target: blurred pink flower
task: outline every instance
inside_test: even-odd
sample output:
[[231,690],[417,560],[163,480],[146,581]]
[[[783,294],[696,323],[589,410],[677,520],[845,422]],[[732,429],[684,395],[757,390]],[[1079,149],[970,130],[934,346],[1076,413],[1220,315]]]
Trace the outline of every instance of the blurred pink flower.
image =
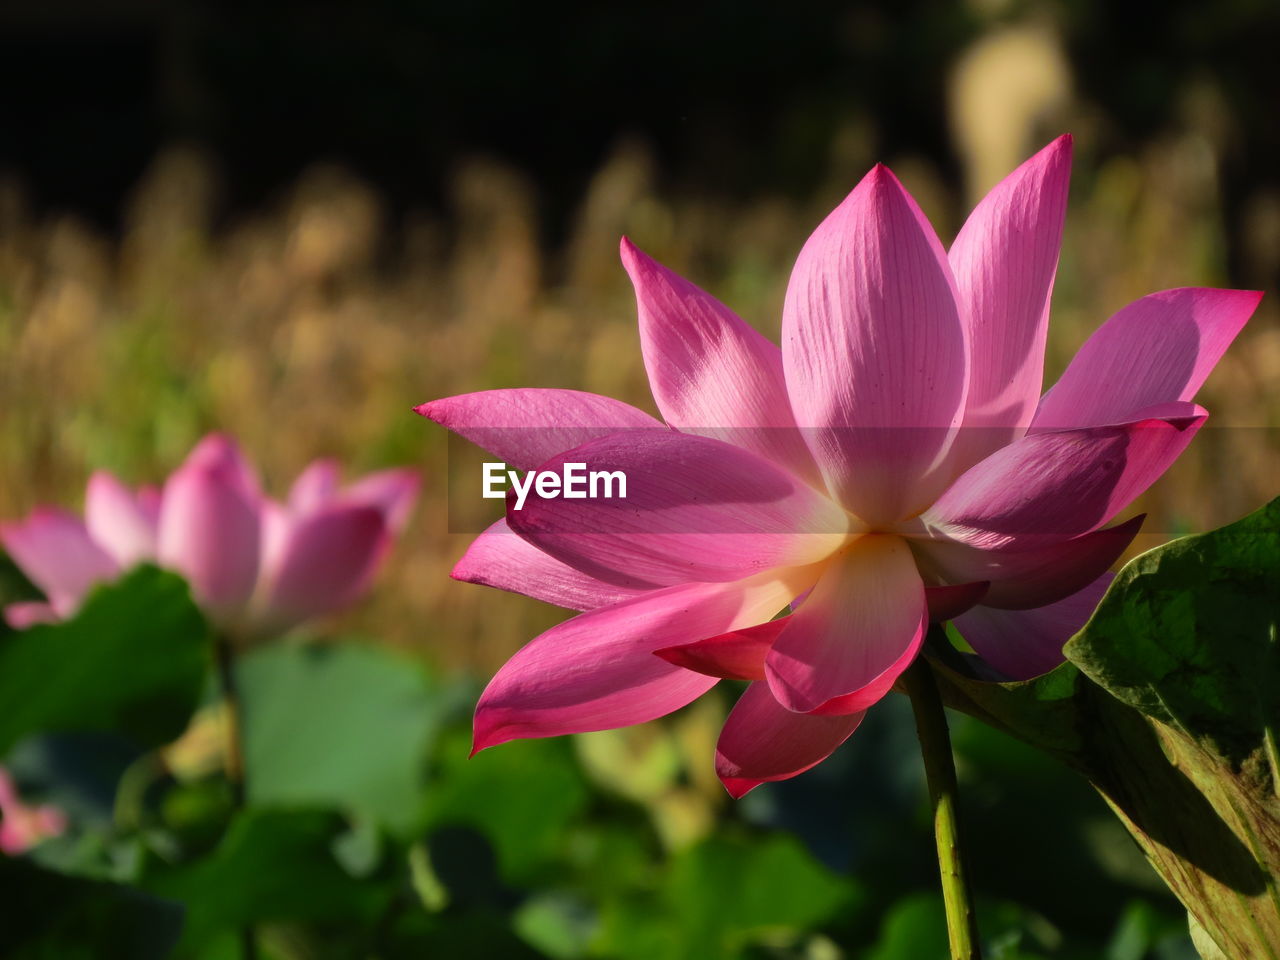
[[319,459],[301,472],[283,505],[264,496],[255,473],[230,438],[215,434],[205,437],[159,491],[147,487],[133,492],[108,472],[98,471],[88,482],[84,520],[59,508],[38,508],[24,521],[0,525],[0,542],[26,575],[46,593],[47,602],[11,604],[4,612],[9,623],[18,628],[71,615],[94,583],[109,581],[140,561],[152,561],[186,576],[197,601],[216,624],[230,630],[258,635],[282,632],[307,619],[333,612],[355,600],[365,589],[395,535],[405,526],[416,496],[419,481],[412,470],[394,469],[373,474],[340,489],[336,462]]
[[23,803],[10,776],[4,768],[0,767],[0,852],[11,856],[21,854],[46,839],[60,835],[66,828],[66,819],[60,810],[48,805],[28,806]]
[[1010,677],[1030,677],[1061,663],[1063,643],[1090,615],[1142,518],[1105,526],[1165,471],[1206,419],[1191,399],[1261,299],[1255,292],[1183,288],[1152,294],[1125,307],[1093,333],[1055,386],[1040,397],[1047,318],[1065,214],[1072,141],[1063,136],[1025,163],[983,198],[947,253],[911,196],[887,168],[876,166],[814,232],[798,256],[785,299],[780,349],[712,297],[622,240],[622,258],[636,288],[642,347],[653,395],[666,423],[609,398],[563,390],[499,390],[427,402],[418,411],[522,469],[558,469],[567,461],[628,475],[628,500],[532,499],[477,538],[452,575],[585,611],[534,639],[506,663],[483,693],[475,716],[475,746],[640,723],[680,708],[724,677],[752,681],[725,723],[718,747],[717,771],[732,795],[805,771],[831,754],[916,657],[929,622],[950,619],[983,658]]

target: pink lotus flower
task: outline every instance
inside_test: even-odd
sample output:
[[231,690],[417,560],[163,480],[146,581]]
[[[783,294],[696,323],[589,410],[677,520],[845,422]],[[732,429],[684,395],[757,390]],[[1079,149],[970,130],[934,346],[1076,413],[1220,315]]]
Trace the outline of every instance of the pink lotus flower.
[[609,398],[563,390],[499,390],[432,401],[418,411],[518,467],[558,470],[567,461],[627,473],[629,500],[532,499],[479,536],[452,573],[455,578],[511,590],[584,612],[539,636],[511,658],[484,691],[475,715],[475,746],[635,724],[673,712],[725,677],[752,681],[724,724],[717,751],[717,771],[731,794],[796,775],[830,755],[917,656],[928,622],[950,619],[978,653],[1010,678],[1034,676],[1062,662],[1062,644],[1087,619],[1143,518],[1105,526],[1169,467],[1207,417],[1191,399],[1261,299],[1255,292],[1184,288],[1149,295],[1120,310],[1089,339],[1056,385],[1040,397],[1047,318],[1065,212],[1072,141],[1063,136],[1025,163],[986,196],[946,252],[911,196],[887,168],[876,166],[815,231],[800,253],[787,290],[780,350],[716,300],[622,240],[622,258],[636,288],[643,352],[655,401],[667,424]]
[[4,768],[0,768],[0,853],[12,856],[21,854],[46,839],[62,834],[66,828],[66,820],[61,811],[49,805],[29,806],[23,803],[9,774]]
[[46,593],[47,602],[11,604],[4,614],[14,628],[71,616],[93,584],[109,581],[139,562],[152,561],[181,573],[189,582],[196,600],[216,624],[235,633],[259,635],[282,632],[301,622],[342,608],[362,594],[390,545],[392,535],[404,527],[416,496],[418,481],[412,470],[395,469],[373,474],[339,490],[337,464],[325,459],[310,464],[297,479],[283,505],[265,497],[254,472],[231,439],[215,434],[203,439],[159,492],[152,487],[133,491],[103,470],[90,477],[83,519],[57,508],[38,508],[25,521],[0,525],[0,543],[29,578]]

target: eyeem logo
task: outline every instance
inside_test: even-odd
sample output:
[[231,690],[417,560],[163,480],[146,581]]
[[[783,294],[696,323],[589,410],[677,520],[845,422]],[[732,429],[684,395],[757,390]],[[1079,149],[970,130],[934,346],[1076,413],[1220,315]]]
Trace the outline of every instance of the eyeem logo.
[[502,484],[509,482],[516,495],[514,509],[522,510],[531,489],[542,499],[562,497],[566,499],[599,499],[626,498],[627,480],[624,471],[588,471],[585,463],[567,462],[562,465],[562,473],[552,470],[527,472],[522,480],[518,471],[506,469],[506,464],[499,462],[485,462],[483,466],[482,497],[489,499],[501,499],[507,496]]

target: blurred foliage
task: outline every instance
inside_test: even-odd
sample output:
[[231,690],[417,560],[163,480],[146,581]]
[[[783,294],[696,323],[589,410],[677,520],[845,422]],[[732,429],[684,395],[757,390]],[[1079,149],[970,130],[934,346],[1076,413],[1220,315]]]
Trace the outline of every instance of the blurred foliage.
[[275,646],[256,651],[237,665],[240,706],[245,719],[245,771],[251,802],[256,806],[316,805],[334,807],[371,820],[403,836],[417,826],[424,801],[421,762],[444,700],[410,664],[400,663],[371,647],[322,647]]
[[183,923],[183,908],[177,903],[160,900],[129,887],[73,877],[40,869],[31,863],[0,857],[0,885],[5,891],[5,922],[0,928],[0,948],[4,956],[18,960],[160,960],[171,955]]
[[1271,953],[1280,939],[1276,889],[1280,882],[1280,853],[1275,826],[1280,822],[1280,754],[1275,746],[1276,710],[1271,691],[1280,685],[1277,626],[1280,621],[1280,502],[1280,498],[1240,521],[1212,532],[1177,540],[1138,557],[1122,569],[1086,626],[1066,644],[1067,662],[1043,676],[1017,683],[986,682],[979,664],[939,643],[931,647],[948,703],[1010,733],[1076,769],[1096,787],[1138,843],[1153,866],[1190,912],[1197,941],[1217,945],[1203,955],[1252,956]]
[[[185,729],[202,684],[205,668],[205,622],[189,597],[186,584],[174,574],[142,567],[112,588],[94,590],[72,622],[40,626],[9,636],[0,651],[0,752],[3,756],[24,733],[93,728],[117,729],[130,735],[142,746],[154,746],[171,740]],[[29,695],[38,688],[40,697]]]
[[[738,806],[685,782],[682,763],[650,765],[642,791],[599,759],[599,737],[519,742],[469,758],[468,714],[477,690],[464,678],[449,679],[398,653],[360,641],[283,643],[248,652],[237,663],[249,804],[238,812],[222,773],[224,737],[204,729],[225,719],[192,695],[191,657],[150,648],[146,666],[110,645],[127,633],[144,645],[156,630],[179,652],[195,646],[203,675],[207,636],[176,578],[143,567],[117,584],[99,589],[73,621],[0,637],[3,663],[22,663],[34,638],[63,658],[80,658],[88,631],[105,645],[93,671],[44,668],[34,687],[57,692],[55,713],[16,712],[7,763],[26,795],[61,805],[73,826],[20,860],[0,861],[0,871],[26,892],[22,917],[0,931],[5,956],[237,957],[243,929],[254,927],[264,957],[283,960],[424,955],[577,958],[941,958],[946,954],[921,779],[904,704],[893,699],[869,716],[862,736],[808,777],[763,787]],[[979,907],[991,957],[1187,959],[1185,924],[1133,852],[1094,857],[1091,835],[1115,844],[1100,805],[1050,763],[989,728],[957,716],[957,743],[981,887],[998,892]],[[719,724],[725,703],[714,701],[643,730],[637,756],[674,751]],[[660,797],[720,810],[682,833],[665,828]],[[167,688],[189,694],[155,713],[156,691]],[[156,752],[154,746],[190,722],[180,742]],[[136,716],[170,717],[163,733]],[[11,704],[41,701],[12,692]],[[133,603],[158,613],[139,619]],[[798,835],[781,826],[808,824]]]

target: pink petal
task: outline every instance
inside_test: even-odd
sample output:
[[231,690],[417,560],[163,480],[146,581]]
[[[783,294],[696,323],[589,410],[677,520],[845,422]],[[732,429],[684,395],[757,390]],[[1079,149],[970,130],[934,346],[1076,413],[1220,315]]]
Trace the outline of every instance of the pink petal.
[[115,559],[121,568],[129,568],[138,563],[155,557],[158,516],[154,506],[143,501],[111,474],[105,471],[97,471],[90,478],[87,489],[85,505],[85,520],[90,536]]
[[66,817],[60,810],[48,805],[28,806],[21,799],[7,771],[0,767],[0,853],[16,857],[47,838],[61,834],[66,828]]
[[653,655],[654,650],[696,637],[714,635],[766,620],[794,595],[795,584],[781,580],[760,578],[733,584],[683,584],[580,614],[540,635],[515,654],[493,678],[480,698],[475,717],[475,751],[516,738],[553,736],[619,727],[645,722],[684,706],[715,684],[717,679],[676,667]]
[[846,506],[871,525],[888,522],[919,512],[936,498],[947,481],[949,469],[941,456],[963,411],[966,383],[966,346],[949,266],[936,236],[911,197],[887,168],[878,165],[815,231],[800,253],[785,298],[782,352],[793,412],[833,492]]
[[158,533],[160,510],[161,512],[162,496],[161,492],[156,486],[145,485],[136,489],[136,501],[139,509],[149,526]]
[[16,856],[22,854],[28,849],[30,844],[24,831],[17,825],[5,819],[0,821],[0,853],[10,856]]
[[36,601],[15,602],[4,607],[3,614],[5,622],[15,630],[23,630],[39,624],[56,623],[61,619],[52,606],[46,603]]
[[261,618],[272,628],[283,630],[307,619],[335,611],[354,601],[367,587],[388,543],[389,535],[381,511],[371,506],[335,504],[307,516],[294,519],[279,550],[278,558],[257,599]]
[[1020,436],[1031,422],[1041,391],[1049,304],[1061,244],[1071,166],[1072,139],[1066,134],[1047,146],[994,187],[971,213],[949,252],[962,315],[968,320],[970,369],[963,435],[958,441],[966,467]]
[[1033,423],[1033,431],[1100,425],[1132,419],[1136,410],[1175,401],[1190,401],[1255,309],[1262,296],[1261,292],[1181,287],[1140,298],[1114,315],[1086,341],[1058,382],[1043,397]]
[[559,453],[622,430],[651,429],[664,432],[669,428],[639,409],[610,398],[580,391],[557,389],[500,389],[456,396],[426,403],[414,408],[417,412],[463,437],[517,469],[530,471]]
[[287,503],[290,510],[297,514],[304,514],[320,508],[337,494],[339,486],[340,469],[337,461],[331,458],[314,460],[299,474],[290,490]]
[[929,622],[938,623],[952,619],[983,600],[992,585],[988,580],[925,587],[925,596]]
[[258,485],[234,446],[217,437],[207,439],[166,482],[159,525],[158,552],[160,561],[185,575],[197,600],[218,619],[234,620],[252,593],[258,575],[260,543],[259,501]]
[[788,616],[690,643],[657,649],[655,654],[670,663],[717,678],[744,680],[763,680],[765,676],[765,657],[778,636],[787,625]]
[[982,550],[959,542],[940,540],[912,542],[921,568],[949,581],[984,577],[991,581],[989,590],[981,600],[983,606],[1011,609],[1028,609],[1049,604],[1075,593],[1094,581],[1118,560],[1140,530],[1145,515],[1139,515],[1123,523],[1064,541],[1025,549]]
[[766,657],[766,677],[775,698],[787,709],[802,713],[846,714],[864,710],[887,693],[899,674],[912,662],[922,642],[927,622],[924,588],[908,546],[899,537],[869,534],[856,540],[825,572],[807,600],[792,617]]
[[225,434],[212,433],[201,439],[189,454],[180,468],[197,467],[211,470],[217,473],[224,483],[236,489],[245,498],[252,501],[257,500],[262,494],[260,481],[254,468],[244,456],[237,443]]
[[503,517],[476,538],[450,574],[454,579],[518,593],[572,610],[589,610],[641,595],[653,587],[630,588],[604,583],[553,558],[511,531]]
[[93,541],[80,518],[62,510],[46,507],[38,508],[24,521],[0,525],[0,541],[11,558],[29,579],[44,592],[54,610],[62,617],[71,613],[94,583],[112,580],[119,574],[119,566],[106,551]]
[[275,576],[283,559],[285,550],[293,531],[303,518],[270,498],[263,498],[259,505],[259,556],[258,583],[270,582]]
[[1029,610],[1001,610],[979,605],[952,622],[978,654],[1012,680],[1023,680],[1048,672],[1064,661],[1063,646],[1089,619],[1113,578],[1112,573],[1105,574],[1077,593],[1049,605]]
[[739,318],[721,302],[647,256],[624,237],[621,244],[621,257],[636,290],[642,348],[653,396],[666,422],[679,430],[725,440],[781,464],[807,479],[817,479],[816,467],[793,418],[785,382],[780,349]]
[[1167,405],[1164,416],[1115,425],[1029,435],[996,452],[961,476],[919,520],[938,535],[984,549],[1044,547],[1100,528],[1157,480],[1181,453],[1208,415],[1194,403]]
[[806,771],[825,759],[850,736],[865,715],[865,711],[833,716],[794,713],[776,702],[767,683],[753,683],[745,691],[727,718],[717,745],[716,771],[731,796],[738,799],[762,782],[788,779]]
[[402,532],[409,520],[422,482],[417,471],[409,468],[394,468],[366,475],[345,489],[341,495],[344,502],[373,506],[381,511],[390,530],[396,534]]
[[632,588],[692,581],[731,581],[775,567],[808,564],[826,557],[844,542],[848,516],[831,501],[791,474],[738,447],[705,437],[672,432],[632,431],[601,438],[546,462],[539,470],[561,473],[563,463],[586,464],[589,471],[621,471],[626,477],[626,498],[542,499],[531,494],[522,509],[516,510],[514,495],[508,497],[508,524],[512,530],[552,556],[598,579]]

